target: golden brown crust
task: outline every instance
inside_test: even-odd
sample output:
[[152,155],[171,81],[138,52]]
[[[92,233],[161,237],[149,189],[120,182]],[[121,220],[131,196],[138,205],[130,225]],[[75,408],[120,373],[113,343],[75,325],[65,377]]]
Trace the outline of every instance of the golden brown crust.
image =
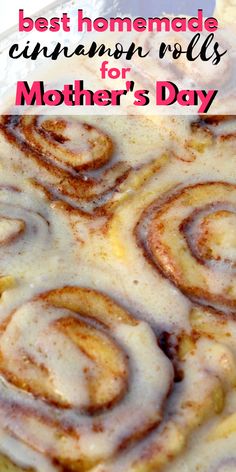
[[[95,199],[101,199],[103,196],[112,191],[125,180],[129,172],[129,166],[125,163],[114,163],[107,169],[102,167],[111,159],[113,147],[111,139],[105,134],[94,127],[88,127],[86,123],[73,124],[73,127],[83,128],[86,136],[86,145],[91,146],[90,157],[86,163],[83,163],[83,151],[79,153],[79,158],[82,162],[80,165],[74,163],[76,154],[65,147],[69,138],[62,145],[51,133],[42,127],[50,123],[50,129],[54,128],[58,126],[58,119],[44,121],[43,125],[37,124],[40,117],[32,116],[27,116],[19,117],[12,115],[6,115],[1,118],[0,128],[3,133],[9,142],[20,149],[23,153],[25,158],[33,159],[37,170],[41,168],[46,172],[46,180],[41,180],[36,177],[36,183],[40,184],[47,191],[54,196],[54,199],[62,199],[66,198],[71,199],[72,206],[79,207],[83,201],[91,201]],[[102,171],[100,178],[94,178],[83,172],[86,170],[93,170],[101,167]],[[70,126],[71,122],[64,119],[59,122],[63,127]],[[90,132],[95,133],[96,139],[90,143]]]
[[[124,400],[129,396],[135,372],[130,371],[130,349],[126,352],[125,346],[116,337],[118,328],[126,326],[131,329],[134,336],[139,323],[132,316],[109,297],[91,289],[69,286],[41,294],[24,306],[14,311],[1,326],[0,342],[0,372],[10,386],[18,389],[19,399],[0,398],[0,415],[8,422],[7,418],[15,418],[9,427],[10,432],[26,444],[56,461],[70,471],[86,471],[98,462],[99,458],[90,457],[89,451],[83,452],[79,450],[80,439],[84,433],[82,423],[83,417],[89,421],[91,432],[98,435],[106,429],[106,413],[112,412]],[[41,311],[42,322],[48,311],[49,322],[47,329],[43,328],[44,337],[48,336],[49,342],[56,342],[56,338],[66,339],[71,345],[71,353],[76,349],[82,355],[84,364],[83,377],[88,394],[85,406],[78,394],[78,405],[68,401],[58,394],[53,382],[53,373],[48,365],[37,361],[38,347],[34,348],[31,344],[22,347],[24,336],[21,325],[25,310],[32,311],[31,324],[29,329],[39,330],[37,341],[39,345],[42,335],[40,331],[39,310]],[[162,404],[165,398],[165,394],[159,406],[155,405],[155,414],[143,419],[138,428],[128,427],[126,434],[119,437],[115,449],[117,451],[125,449],[132,443],[146,436],[160,421]],[[33,423],[37,431],[44,431],[48,438],[46,445],[43,438],[35,437]],[[26,400],[28,393],[35,402],[28,404],[21,401],[22,394]],[[80,415],[76,422],[71,419],[70,414]],[[63,447],[64,441],[71,446],[65,452]],[[9,345],[4,342],[9,336],[13,338]],[[171,376],[166,393],[170,390]],[[68,411],[69,417],[62,416]],[[62,357],[64,352],[56,353]],[[129,421],[128,417],[122,421]],[[33,311],[37,312],[36,318]],[[21,425],[19,430],[17,425]]]
[[[236,186],[226,182],[206,182],[179,189],[164,200],[158,201],[145,211],[142,217],[142,222],[137,224],[136,233],[139,243],[142,247],[147,258],[167,277],[189,297],[201,303],[236,311],[236,298],[232,295],[226,295],[227,291],[222,289],[220,293],[213,293],[207,289],[207,284],[205,280],[205,265],[210,271],[209,259],[204,258],[204,247],[202,253],[198,251],[193,233],[197,231],[194,227],[198,217],[201,223],[201,216],[214,214],[223,209],[234,215],[236,211]],[[178,216],[168,220],[168,214],[173,213],[174,208],[183,212],[189,208],[190,214],[186,217]],[[143,225],[146,229],[142,234]],[[203,243],[201,239],[197,243]],[[229,262],[227,259],[221,262]],[[233,280],[236,275],[232,274]]]
[[[209,178],[208,152],[223,148],[223,142],[218,126],[231,121],[217,116],[193,125],[187,122],[187,140],[180,140],[186,153],[162,150],[143,158],[130,160],[130,166],[112,160],[108,134],[101,132],[108,147],[102,143],[104,154],[81,164],[82,154],[74,156],[71,150],[75,143],[66,132],[70,119],[43,119],[35,117],[24,120],[7,118],[1,130],[13,147],[21,151],[15,153],[33,181],[32,194],[37,191],[48,209],[49,218],[44,219],[50,238],[55,228],[50,221],[53,211],[58,212],[66,224],[65,238],[72,224],[75,251],[65,264],[66,277],[62,272],[61,288],[48,290],[58,285],[56,279],[46,279],[39,290],[36,270],[36,286],[21,306],[18,298],[13,311],[11,306],[0,325],[0,374],[4,378],[7,395],[0,391],[0,426],[31,452],[39,455],[58,472],[161,472],[183,451],[192,432],[209,419],[221,414],[227,393],[236,386],[236,373],[230,324],[235,320],[236,300],[230,283],[235,281],[235,256],[232,250],[231,229],[235,225],[236,205],[236,185],[223,180],[228,171],[221,175],[221,181],[199,182],[204,164]],[[10,228],[11,221],[1,221],[13,231],[2,239],[2,249],[14,247],[27,230],[27,221],[19,216]],[[80,131],[88,136],[101,131],[95,127],[80,122]],[[222,279],[226,290],[215,289],[207,277]],[[134,307],[138,317],[147,319],[149,323],[138,321],[121,305]],[[154,365],[156,349],[167,369],[161,376],[159,362]],[[140,396],[136,405],[132,398],[133,385]],[[146,380],[141,389],[134,381],[138,377]],[[213,163],[219,170],[220,151]],[[86,284],[103,289],[105,293],[88,288]],[[130,406],[115,417],[121,405]],[[139,346],[134,362],[131,349]],[[154,378],[155,382],[151,398],[149,388]],[[177,316],[171,300],[172,295],[176,302]],[[60,271],[55,262],[53,277]],[[114,287],[116,291],[114,300],[109,297]],[[70,273],[69,263],[79,274]],[[153,350],[148,357],[145,350],[152,346]],[[74,286],[84,282],[87,288]],[[167,385],[162,386],[163,379],[168,380]],[[10,184],[9,191],[17,192]]]

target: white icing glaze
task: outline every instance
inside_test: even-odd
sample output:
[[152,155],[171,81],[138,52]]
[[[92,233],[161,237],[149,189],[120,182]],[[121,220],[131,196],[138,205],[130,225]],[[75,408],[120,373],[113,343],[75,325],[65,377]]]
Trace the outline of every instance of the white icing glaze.
[[[158,346],[154,332],[158,335],[165,331],[176,334],[191,332],[190,318],[191,302],[172,283],[149,264],[137,242],[134,229],[145,209],[167,192],[171,194],[176,187],[186,187],[200,182],[219,181],[235,184],[236,170],[233,140],[224,143],[216,139],[199,152],[187,142],[198,138],[190,131],[188,119],[179,118],[103,117],[87,117],[83,120],[110,136],[114,146],[114,152],[107,168],[120,161],[132,168],[130,175],[120,185],[118,191],[109,192],[98,201],[85,202],[82,209],[93,216],[65,210],[32,186],[28,179],[39,178],[42,184],[47,182],[47,175],[44,169],[36,169],[35,162],[1,137],[0,150],[0,163],[2,167],[0,188],[0,239],[4,240],[22,230],[18,237],[5,245],[0,245],[0,274],[14,277],[15,286],[3,292],[0,308],[0,321],[9,324],[1,337],[0,348],[8,360],[10,370],[16,373],[22,348],[40,364],[46,366],[50,374],[50,388],[69,403],[71,409],[61,409],[14,386],[1,374],[0,397],[6,401],[19,402],[25,407],[48,417],[70,422],[80,435],[79,440],[65,436],[63,443],[55,435],[55,430],[40,422],[36,416],[9,415],[3,408],[0,412],[1,426],[0,451],[22,466],[30,466],[41,472],[57,470],[44,453],[52,449],[74,459],[85,453],[95,460],[101,458],[104,462],[95,467],[96,472],[133,472],[133,461],[142,454],[149,442],[155,441],[162,448],[166,448],[176,438],[187,436],[188,447],[164,469],[171,472],[226,472],[233,470],[231,463],[224,463],[226,456],[234,458],[234,431],[231,436],[206,442],[212,428],[217,427],[225,417],[235,412],[236,398],[234,389],[235,373],[235,322],[231,319],[227,321],[226,328],[231,335],[223,339],[200,338],[193,354],[188,354],[183,362],[184,380],[175,384],[163,406],[164,417],[161,421],[162,404],[170,387],[173,373],[171,363]],[[89,404],[88,390],[84,376],[84,369],[89,369],[95,376],[96,366],[66,335],[52,327],[57,319],[81,316],[66,309],[51,307],[39,300],[29,301],[38,294],[67,285],[89,287],[109,295],[140,320],[135,327],[119,323],[108,332],[102,330],[101,339],[111,336],[129,359],[130,388],[115,406],[91,416],[78,411]],[[234,259],[235,249],[233,245],[234,219],[225,225],[224,217],[218,223],[218,232],[225,231],[220,251],[221,256]],[[125,451],[115,454],[117,447],[150,419],[161,420],[160,426],[142,440],[137,438]],[[207,279],[209,289],[217,293],[228,283],[229,273],[222,279],[217,262],[211,264]],[[223,411],[209,415],[207,404],[221,388],[226,399]],[[170,210],[169,218],[180,221],[191,213],[193,206]],[[163,163],[158,169],[143,177],[144,165],[151,166],[154,159],[163,159]],[[196,408],[189,407],[191,403],[207,410],[205,421],[196,421]],[[94,214],[95,210],[112,200],[113,205],[110,209],[108,224],[106,213]],[[71,150],[78,149],[72,125],[67,135],[70,140],[67,144]],[[91,177],[97,179],[103,176],[103,168],[83,173],[84,179]],[[93,424],[96,419],[104,426],[99,433],[93,431]],[[111,378],[108,388],[115,392],[120,386]],[[228,193],[228,202],[235,207],[234,199]],[[25,369],[23,377],[33,374]],[[63,199],[58,189],[57,197]],[[196,235],[195,225],[191,230]],[[39,451],[33,450],[36,443]],[[20,191],[12,190],[15,185]]]

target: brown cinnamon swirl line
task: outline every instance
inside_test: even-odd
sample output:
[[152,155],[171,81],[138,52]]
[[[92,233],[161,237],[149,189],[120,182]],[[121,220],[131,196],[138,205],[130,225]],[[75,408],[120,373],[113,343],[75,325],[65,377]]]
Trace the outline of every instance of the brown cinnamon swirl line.
[[[183,221],[180,229],[186,240],[190,251],[194,258],[198,260],[200,264],[218,267],[223,269],[224,264],[228,264],[232,269],[236,269],[236,251],[231,260],[227,255],[227,246],[224,250],[225,255],[220,255],[217,251],[217,240],[214,248],[214,234],[211,234],[211,230],[210,226],[218,223],[222,217],[226,223],[231,221],[231,226],[236,225],[236,208],[226,202],[222,203],[210,204],[200,209],[195,210],[192,214]],[[196,229],[196,234],[194,234],[194,229]],[[219,239],[222,236],[218,235]],[[210,247],[211,242],[213,247]]]
[[[49,198],[59,200],[64,203],[66,208],[78,210],[87,215],[95,213],[106,214],[126,195],[133,177],[140,178],[140,184],[160,168],[162,164],[162,156],[132,167],[126,161],[112,162],[113,144],[109,136],[95,127],[84,123],[60,117],[20,116],[3,116],[1,121],[0,128],[4,135],[11,144],[17,147],[23,152],[23,156],[33,161],[35,168],[35,176],[32,180],[34,185],[42,189]],[[40,178],[37,172],[41,168],[45,173],[45,179]]]
[[185,295],[203,305],[209,305],[218,310],[236,313],[235,256],[235,249],[233,241],[234,230],[236,222],[236,186],[230,183],[218,182],[206,182],[179,189],[162,200],[154,202],[143,214],[141,221],[137,226],[135,231],[137,239],[149,261],[177,286]]
[[198,156],[202,154],[206,151],[214,149],[220,152],[220,146],[227,146],[227,150],[222,148],[222,152],[229,152],[232,157],[234,156],[234,142],[236,135],[235,117],[230,115],[214,115],[210,116],[202,115],[196,120],[191,118],[189,123],[183,122],[181,134],[187,137],[180,140],[175,134],[174,128],[170,133],[173,143],[172,154],[179,160],[187,162],[193,162],[196,158]]
[[154,334],[147,324],[136,320],[107,296],[89,289],[74,287],[65,287],[38,296],[14,311],[2,325],[0,335],[0,371],[4,383],[0,382],[0,411],[1,425],[25,444],[48,457],[69,471],[86,471],[102,460],[106,460],[146,436],[161,421],[163,404],[170,390],[173,373],[171,364],[158,346]]
[[[124,179],[128,169],[125,164],[115,164],[112,169],[105,170],[103,175],[104,183],[100,179],[96,180],[90,176],[77,173],[86,169],[92,170],[101,167],[110,160],[113,146],[109,137],[95,128],[88,126],[84,123],[74,123],[70,120],[68,121],[59,117],[54,120],[51,117],[44,120],[38,116],[25,116],[19,117],[11,115],[2,117],[1,130],[10,142],[16,146],[23,152],[25,157],[32,159],[39,168],[43,168],[46,172],[49,182],[41,182],[42,186],[49,190],[47,191],[58,193],[75,203],[81,200],[91,200],[98,197],[102,197],[106,192],[110,191]],[[79,142],[73,141],[73,132],[79,134]],[[72,145],[72,149],[65,146]],[[72,140],[70,137],[70,131],[72,134]]]
[[236,123],[234,115],[219,115],[205,116],[205,115],[200,117],[197,121],[195,121],[191,124],[191,128],[194,134],[199,133],[199,137],[203,135],[210,137],[214,140],[220,142],[225,142],[234,140],[236,137]]
[[224,407],[226,394],[232,390],[236,383],[236,364],[232,349],[221,343],[217,337],[209,336],[209,332],[199,331],[196,326],[191,333],[183,333],[178,336],[178,362],[182,369],[183,375],[181,382],[175,385],[166,404],[166,414],[165,419],[155,431],[146,440],[142,441],[138,445],[109,461],[103,463],[93,468],[91,472],[120,472],[124,471],[131,472],[163,472],[169,464],[182,453],[183,453],[192,432],[209,419],[221,413]]
[[[184,450],[192,432],[211,417],[216,416],[222,412],[225,404],[225,397],[227,393],[232,391],[236,384],[236,360],[235,353],[236,327],[234,318],[230,319],[229,327],[229,316],[223,316],[214,310],[199,306],[192,307],[190,318],[192,331],[180,333],[177,337],[175,333],[169,333],[167,337],[167,354],[171,359],[175,357],[182,372],[182,380],[174,387],[166,404],[166,420],[152,433],[148,439],[140,442],[139,446],[127,451],[119,456],[92,469],[93,472],[121,472],[125,470],[129,472],[163,472]],[[234,413],[232,418],[223,417],[222,423],[217,424],[216,429],[209,434],[215,439],[220,438],[222,433],[227,434],[226,422],[229,421],[228,434],[232,433],[232,419],[235,423],[234,433],[236,429],[236,419]],[[224,464],[228,462],[222,460],[219,464]],[[216,464],[211,468],[215,471]]]
[[227,144],[227,151],[224,147],[223,152],[229,152],[234,157],[234,143],[236,136],[236,126],[235,117],[230,115],[202,115],[197,120],[192,118],[188,124],[185,122],[182,129],[182,135],[186,135],[186,139],[179,140],[178,136],[175,136],[175,130],[171,131],[171,136],[173,143],[172,154],[179,160],[187,162],[191,162],[195,160],[197,156],[207,151],[215,148],[219,152],[220,148],[219,145],[226,146]]
[[[194,336],[200,338],[205,338],[213,340],[226,348],[228,352],[228,366],[232,365],[235,361],[236,357],[236,331],[235,316],[225,316],[215,310],[199,306],[194,306],[190,313],[190,322]],[[212,426],[208,432],[207,440],[210,444],[215,441],[223,439],[229,439],[236,432],[236,419],[235,408],[226,412],[216,424]],[[226,460],[222,459],[219,464],[227,464]],[[221,358],[221,366],[224,361],[223,355]],[[215,470],[216,464],[212,465],[212,470]],[[235,388],[236,379],[232,384]]]
[[40,213],[24,206],[21,202],[21,197],[23,194],[20,188],[5,184],[0,186],[0,191],[4,192],[5,198],[2,193],[0,200],[0,274],[0,291],[1,295],[5,290],[12,288],[15,284],[15,279],[14,275],[11,271],[12,260],[17,257],[22,260],[26,257],[30,258],[30,250],[37,245],[41,246],[48,242],[50,231],[50,222]]
[[41,454],[36,452],[32,450],[27,446],[18,440],[12,435],[8,431],[4,431],[1,427],[0,432],[0,468],[1,472],[69,472],[61,466],[54,461],[54,463]]

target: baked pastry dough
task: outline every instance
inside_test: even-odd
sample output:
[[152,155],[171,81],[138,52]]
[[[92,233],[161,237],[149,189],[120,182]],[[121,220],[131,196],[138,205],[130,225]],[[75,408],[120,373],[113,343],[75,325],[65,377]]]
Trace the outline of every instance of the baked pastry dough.
[[0,285],[1,291],[0,324],[0,431],[1,471],[75,472],[183,472],[234,471],[236,462],[234,447],[236,430],[235,409],[236,364],[235,339],[236,288],[235,281],[236,250],[235,117],[188,118],[184,117],[102,117],[69,118],[65,117],[3,116],[1,122],[1,162],[2,168],[0,188]]

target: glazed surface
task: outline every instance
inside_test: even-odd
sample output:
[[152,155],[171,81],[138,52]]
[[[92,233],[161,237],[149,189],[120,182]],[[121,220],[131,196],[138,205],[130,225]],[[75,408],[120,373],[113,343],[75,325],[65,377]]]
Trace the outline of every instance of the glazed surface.
[[0,401],[2,470],[64,471],[126,472],[227,472],[235,469],[236,399],[235,393],[236,377],[235,338],[236,290],[235,275],[236,253],[236,190],[235,121],[233,117],[203,121],[184,117],[73,117],[5,117],[1,119],[0,246],[1,299],[0,314]]

